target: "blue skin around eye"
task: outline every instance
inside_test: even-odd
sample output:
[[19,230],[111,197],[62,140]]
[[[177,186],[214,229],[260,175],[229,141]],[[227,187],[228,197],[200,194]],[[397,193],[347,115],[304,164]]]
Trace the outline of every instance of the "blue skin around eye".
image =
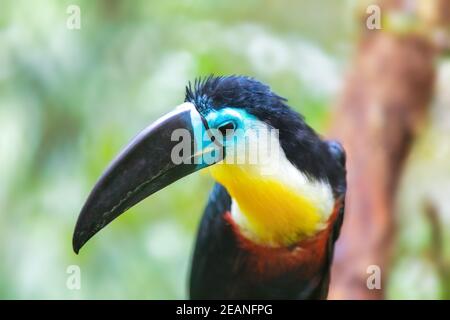
[[[217,129],[222,125],[231,121],[234,123],[236,129],[246,130],[246,122],[257,120],[255,116],[249,114],[244,110],[227,107],[217,110],[212,110],[204,117],[207,122],[210,129]],[[196,153],[199,153],[214,144],[208,136],[206,129],[199,114],[196,112],[191,112],[191,120],[193,128]],[[209,165],[204,161],[204,157],[215,157],[214,151],[204,155],[198,164],[198,170]],[[231,142],[236,142],[236,139],[230,139]],[[224,140],[224,144],[228,141]]]

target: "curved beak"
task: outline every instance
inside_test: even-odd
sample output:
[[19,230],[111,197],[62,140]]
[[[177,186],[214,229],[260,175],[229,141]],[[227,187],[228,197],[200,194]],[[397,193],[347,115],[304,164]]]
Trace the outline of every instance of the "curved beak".
[[[100,178],[91,192],[79,215],[73,237],[73,249],[77,253],[84,244],[99,231],[124,212],[145,198],[187,175],[221,160],[221,152],[217,152],[217,146],[208,138],[206,122],[191,103],[184,103],[174,111],[161,118],[145,129],[128,144],[112,162]],[[209,161],[204,160],[205,155],[209,157]]]

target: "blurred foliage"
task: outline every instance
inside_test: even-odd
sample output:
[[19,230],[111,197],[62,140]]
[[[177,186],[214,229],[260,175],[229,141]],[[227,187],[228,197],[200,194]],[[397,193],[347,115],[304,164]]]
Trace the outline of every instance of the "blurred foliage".
[[[76,257],[71,248],[72,232],[80,209],[89,191],[110,160],[138,131],[183,101],[185,84],[196,77],[208,75],[247,74],[270,84],[277,93],[289,99],[289,103],[306,117],[307,121],[320,132],[324,132],[332,100],[339,88],[356,37],[352,14],[355,1],[275,0],[218,1],[196,0],[158,1],[137,0],[131,1],[0,0],[0,298],[129,298],[186,298],[190,256],[197,226],[213,180],[205,174],[192,175],[156,194],[130,210],[98,235]],[[66,288],[67,267],[73,264],[81,267],[82,289],[73,291]],[[69,30],[66,26],[67,8],[71,3],[81,7],[81,30]],[[394,287],[392,297],[402,297],[402,290]]]
[[450,94],[448,87],[450,80],[450,60],[446,58],[438,62],[438,68],[435,93],[429,118],[421,135],[417,140],[408,160],[401,183],[399,195],[397,199],[397,225],[398,231],[396,245],[394,249],[393,271],[389,279],[388,297],[411,299],[450,299],[450,201],[448,194],[450,187],[450,114],[449,110],[450,100]]

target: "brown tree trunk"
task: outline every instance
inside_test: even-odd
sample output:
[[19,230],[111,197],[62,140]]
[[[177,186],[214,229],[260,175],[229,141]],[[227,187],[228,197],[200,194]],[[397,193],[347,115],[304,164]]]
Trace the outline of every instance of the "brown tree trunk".
[[[397,185],[403,164],[417,131],[425,117],[433,93],[435,46],[430,38],[419,32],[392,32],[382,30],[366,32],[363,34],[340,101],[335,111],[331,136],[341,141],[347,151],[348,188],[345,217],[341,235],[336,245],[329,299],[384,299],[385,281],[388,275],[389,260],[395,228],[394,224],[393,207]],[[370,290],[367,286],[368,268],[371,264],[378,266],[381,271],[381,290],[375,289]],[[404,1],[391,1],[388,6],[382,7],[382,14],[391,11],[393,2],[398,6],[393,6],[398,11]],[[436,2],[448,4],[448,0]]]

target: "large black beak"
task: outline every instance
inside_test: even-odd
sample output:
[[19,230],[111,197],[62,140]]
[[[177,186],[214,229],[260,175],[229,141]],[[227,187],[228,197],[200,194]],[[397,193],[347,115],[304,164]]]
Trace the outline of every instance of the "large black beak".
[[[73,249],[77,253],[88,240],[109,223],[124,212],[145,198],[175,181],[208,165],[195,160],[202,151],[194,142],[204,131],[203,119],[191,103],[185,103],[173,112],[160,119],[143,131],[131,141],[110,165],[100,178],[91,192],[80,213],[73,236]],[[191,152],[182,155],[183,159],[181,164],[178,158],[174,160],[174,147],[180,143],[178,139],[174,140],[172,134],[176,129],[181,129],[190,134]]]

